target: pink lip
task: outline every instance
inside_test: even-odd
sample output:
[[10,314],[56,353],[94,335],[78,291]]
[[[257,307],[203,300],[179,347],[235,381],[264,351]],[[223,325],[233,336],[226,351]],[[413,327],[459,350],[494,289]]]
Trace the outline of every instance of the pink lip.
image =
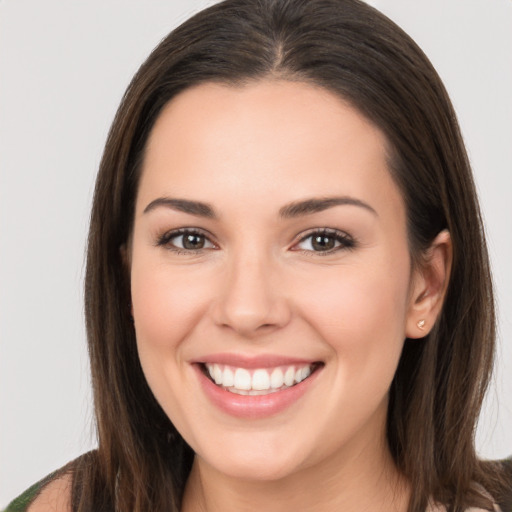
[[312,364],[317,361],[283,356],[267,354],[268,355],[261,355],[249,356],[231,353],[219,353],[217,354],[211,354],[200,358],[192,362],[197,363],[202,363],[221,364],[249,369],[264,368],[293,365],[303,365]]
[[[213,404],[226,413],[236,417],[248,419],[259,419],[268,417],[277,414],[290,406],[299,400],[308,390],[313,385],[322,369],[320,367],[315,371],[306,379],[298,384],[284,390],[264,395],[240,395],[228,391],[218,386],[209,379],[204,373],[200,364],[194,364],[193,366],[198,376],[201,386],[207,397],[211,400]],[[223,364],[232,364],[226,362]],[[284,364],[292,364],[288,362]],[[259,367],[265,367],[265,365]]]

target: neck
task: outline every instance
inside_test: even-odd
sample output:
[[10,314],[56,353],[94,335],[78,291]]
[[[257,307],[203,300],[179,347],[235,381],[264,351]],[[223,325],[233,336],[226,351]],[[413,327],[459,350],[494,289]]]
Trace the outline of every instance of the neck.
[[336,454],[319,464],[305,468],[276,481],[243,480],[222,474],[197,455],[185,491],[182,512],[252,512],[262,510],[269,512],[288,512],[292,510],[307,510],[313,512],[332,512],[342,510],[346,512],[406,512],[410,491],[407,481],[398,471],[393,461],[385,440],[381,438],[371,446],[367,445],[355,450],[345,451]]

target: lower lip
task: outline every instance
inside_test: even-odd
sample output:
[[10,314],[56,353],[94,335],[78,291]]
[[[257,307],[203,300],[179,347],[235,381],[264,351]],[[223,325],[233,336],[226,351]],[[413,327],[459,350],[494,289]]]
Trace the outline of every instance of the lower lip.
[[197,373],[202,387],[205,393],[214,404],[223,411],[233,416],[242,418],[257,419],[269,417],[275,415],[284,410],[299,400],[308,390],[313,384],[322,368],[319,368],[303,381],[287,389],[263,395],[241,395],[227,391],[213,383],[203,372],[199,364],[194,364]]

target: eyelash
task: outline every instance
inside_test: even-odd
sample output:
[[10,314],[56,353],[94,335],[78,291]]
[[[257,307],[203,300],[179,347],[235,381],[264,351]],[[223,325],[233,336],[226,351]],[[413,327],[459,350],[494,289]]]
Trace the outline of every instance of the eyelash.
[[194,228],[185,228],[167,232],[158,238],[156,245],[159,246],[165,247],[179,255],[191,255],[198,254],[202,251],[211,248],[190,249],[186,249],[175,246],[171,244],[171,240],[175,238],[182,237],[188,235],[204,237],[204,239],[209,241],[213,246],[214,244],[210,240],[207,234],[201,230]]
[[316,256],[327,256],[332,254],[341,250],[353,250],[357,245],[355,239],[346,233],[338,230],[326,228],[316,229],[310,231],[299,239],[295,246],[315,236],[317,237],[334,238],[335,243],[339,243],[339,245],[324,251],[316,251],[305,249],[293,249],[304,254],[309,255],[313,254]]
[[[189,255],[200,254],[202,251],[215,248],[215,244],[210,240],[208,235],[201,230],[194,228],[185,228],[167,232],[157,238],[156,246],[166,247],[169,250],[179,255]],[[313,254],[320,256],[330,255],[341,250],[352,250],[357,246],[356,241],[349,234],[333,229],[323,228],[321,229],[315,229],[302,236],[294,245],[294,247],[302,243],[316,235],[316,237],[333,238],[339,245],[324,251],[316,251],[309,249],[291,249],[309,256]],[[203,237],[214,247],[209,247],[197,249],[185,249],[172,245],[171,241],[176,238],[185,236],[187,235]]]

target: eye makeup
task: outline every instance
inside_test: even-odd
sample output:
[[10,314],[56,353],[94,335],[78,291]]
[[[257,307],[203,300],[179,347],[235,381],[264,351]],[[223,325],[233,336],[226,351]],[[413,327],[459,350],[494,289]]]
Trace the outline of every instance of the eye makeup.
[[217,249],[218,247],[210,240],[210,236],[202,230],[198,228],[179,228],[181,229],[172,230],[165,233],[157,238],[156,246],[165,248],[178,254],[184,254],[186,255],[197,254],[205,250]]
[[[357,244],[353,237],[342,231],[330,228],[315,228],[310,230],[305,234],[301,234],[299,240],[292,245],[290,250],[309,255],[331,255],[339,251],[356,248]],[[155,245],[179,254],[188,255],[198,254],[206,250],[214,250],[219,248],[211,239],[211,235],[199,228],[191,227],[177,229],[168,231],[157,237]]]
[[354,249],[357,244],[353,237],[342,231],[330,228],[324,228],[320,229],[316,228],[302,235],[299,241],[293,246],[291,250],[308,254],[313,253],[320,256],[326,255],[330,255],[341,250]]

